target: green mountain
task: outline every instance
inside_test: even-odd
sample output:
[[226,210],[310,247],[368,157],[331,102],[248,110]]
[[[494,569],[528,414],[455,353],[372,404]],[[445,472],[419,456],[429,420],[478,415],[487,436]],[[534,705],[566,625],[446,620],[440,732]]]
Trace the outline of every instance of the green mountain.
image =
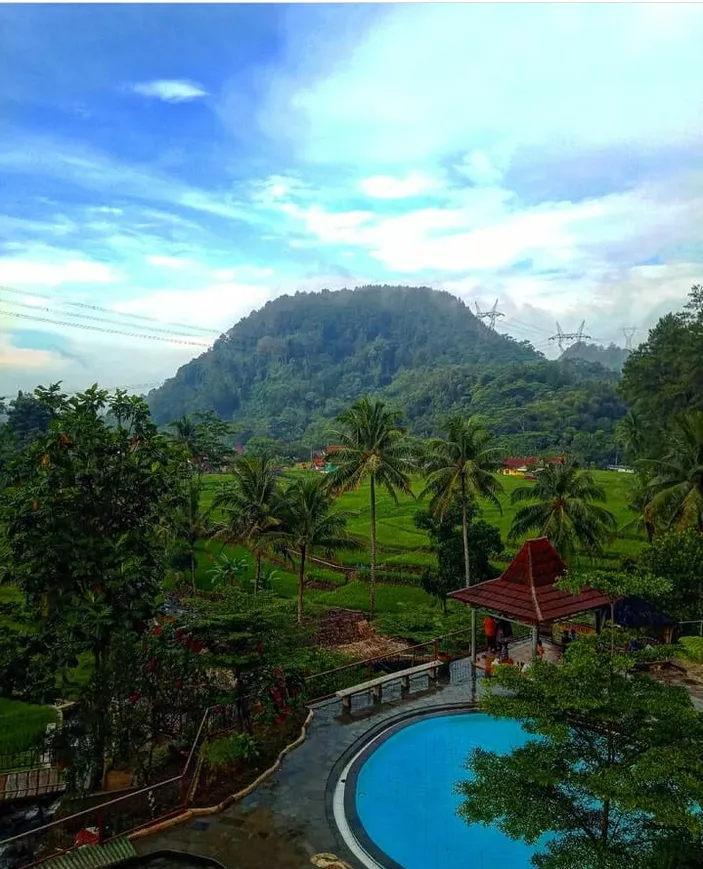
[[588,461],[605,461],[610,454],[615,423],[625,411],[614,392],[616,377],[598,364],[549,362],[529,344],[493,332],[475,318],[463,302],[447,293],[424,288],[373,286],[336,292],[304,293],[280,297],[239,322],[204,354],[181,367],[174,376],[147,397],[155,420],[162,425],[191,412],[212,410],[222,418],[237,422],[242,442],[257,435],[289,443],[320,445],[326,441],[331,422],[347,404],[365,393],[385,397],[405,414],[411,429],[421,435],[436,432],[446,411],[457,406],[468,413],[481,413],[510,450],[529,452],[566,448],[574,444]]
[[603,365],[607,369],[620,373],[630,353],[627,349],[622,348],[612,343],[607,347],[600,345],[583,342],[579,342],[565,349],[561,357],[562,360],[571,360],[578,359]]

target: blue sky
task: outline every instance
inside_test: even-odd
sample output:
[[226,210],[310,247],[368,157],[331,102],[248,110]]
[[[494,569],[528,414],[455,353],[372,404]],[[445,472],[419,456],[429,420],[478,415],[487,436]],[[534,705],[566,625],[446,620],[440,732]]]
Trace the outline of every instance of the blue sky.
[[[568,331],[585,319],[590,336],[622,342],[621,327],[637,325],[639,341],[660,314],[679,305],[703,270],[703,79],[699,57],[703,31],[703,6],[666,4],[173,5],[109,5],[0,5],[0,284],[16,292],[0,291],[0,393],[62,378],[67,388],[79,388],[96,379],[108,386],[157,383],[244,315],[284,292],[379,283],[430,284],[488,308],[497,297],[506,316],[500,328],[549,352],[556,319]],[[174,344],[47,323],[49,319],[103,327],[104,308],[120,313],[124,331],[171,329],[185,344]]]

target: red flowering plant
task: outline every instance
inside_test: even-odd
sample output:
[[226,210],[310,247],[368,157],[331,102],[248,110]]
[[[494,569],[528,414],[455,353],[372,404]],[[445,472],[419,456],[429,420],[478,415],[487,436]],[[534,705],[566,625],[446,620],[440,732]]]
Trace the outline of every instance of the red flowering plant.
[[211,720],[212,730],[217,731],[236,728],[251,731],[256,723],[272,724],[284,722],[297,713],[304,701],[303,688],[304,684],[298,664],[301,650],[310,647],[311,639],[297,624],[289,601],[283,601],[264,591],[255,596],[234,588],[226,588],[216,603],[200,599],[192,602],[189,623],[194,638],[206,643],[212,655],[212,667],[221,674],[218,700],[219,710],[213,709]]
[[212,698],[212,688],[206,670],[202,644],[183,628],[166,624],[153,626],[132,649],[125,648],[123,657],[112,673],[113,719],[113,761],[138,766],[145,781],[150,779],[154,750],[161,746],[191,744],[204,713]]

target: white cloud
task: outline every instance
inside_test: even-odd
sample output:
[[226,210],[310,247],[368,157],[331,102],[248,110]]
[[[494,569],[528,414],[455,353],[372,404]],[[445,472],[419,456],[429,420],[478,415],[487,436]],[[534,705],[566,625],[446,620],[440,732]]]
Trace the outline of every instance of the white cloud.
[[220,282],[201,290],[183,289],[161,289],[132,300],[114,303],[111,307],[117,311],[145,315],[163,322],[180,322],[217,331],[225,331],[241,318],[262,305],[276,294],[269,288],[262,285],[231,282]]
[[402,199],[417,196],[432,190],[436,186],[436,182],[431,178],[418,172],[410,174],[403,178],[397,178],[385,175],[374,176],[361,180],[360,189],[367,195],[373,198],[384,199]]
[[56,363],[57,357],[49,351],[32,349],[16,348],[6,337],[0,336],[0,369],[6,366],[18,369],[41,369]]
[[[323,49],[326,42],[333,43],[338,62],[322,69],[306,64],[301,54],[310,50],[309,42],[290,29],[286,69],[271,72],[268,91],[260,107],[259,122],[268,135],[286,136],[304,157],[326,163],[406,166],[471,148],[489,154],[499,148],[555,146],[572,152],[579,145],[696,143],[703,131],[703,93],[690,70],[697,67],[703,24],[703,8],[694,4],[665,4],[653,11],[650,4],[397,4],[363,34],[355,32],[344,39],[322,24],[315,32],[315,43]],[[656,107],[657,123],[652,124],[652,107]]]
[[56,287],[65,284],[110,284],[118,281],[117,271],[111,266],[76,256],[64,255],[57,251],[52,259],[45,256],[41,259],[11,258],[0,258],[0,282],[12,286]]
[[196,82],[182,79],[176,80],[164,79],[134,84],[131,88],[133,92],[146,97],[159,99],[168,102],[177,103],[196,99],[209,95],[203,86]]

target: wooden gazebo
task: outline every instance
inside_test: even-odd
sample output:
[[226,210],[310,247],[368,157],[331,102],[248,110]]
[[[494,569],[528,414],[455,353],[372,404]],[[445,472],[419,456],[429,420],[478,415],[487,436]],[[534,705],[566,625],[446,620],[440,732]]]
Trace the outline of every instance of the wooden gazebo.
[[521,549],[504,573],[500,577],[452,592],[448,596],[471,607],[471,651],[472,663],[476,662],[476,609],[485,610],[501,618],[530,626],[532,630],[532,657],[536,656],[540,628],[587,611],[599,610],[610,602],[607,596],[590,588],[584,588],[580,594],[575,595],[555,587],[555,582],[566,573],[567,567],[546,536],[526,541]]

